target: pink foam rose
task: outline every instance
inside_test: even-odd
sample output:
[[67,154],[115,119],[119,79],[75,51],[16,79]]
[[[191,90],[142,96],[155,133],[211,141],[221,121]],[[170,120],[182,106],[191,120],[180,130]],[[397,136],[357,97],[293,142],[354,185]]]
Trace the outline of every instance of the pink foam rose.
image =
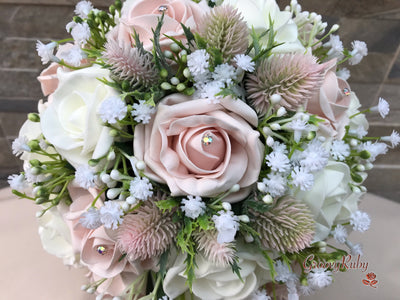
[[122,272],[129,264],[127,260],[115,245],[115,240],[109,232],[105,230],[104,225],[94,230],[91,230],[87,236],[83,240],[83,246],[81,254],[81,260],[84,265],[88,267],[88,269],[97,275],[106,278],[110,278],[116,276]]
[[195,28],[204,13],[208,12],[210,9],[204,0],[198,4],[190,0],[127,0],[122,9],[122,15],[119,23],[110,33],[113,38],[121,43],[135,44],[132,34],[136,31],[146,50],[152,49],[153,42],[150,40],[154,38],[152,30],[156,28],[158,21],[162,14],[161,11],[165,6],[165,11],[164,22],[161,30],[160,43],[162,46],[170,44],[171,40],[163,35],[166,34],[180,40],[184,40],[184,34],[181,23],[195,31]]
[[[76,254],[80,254],[83,247],[83,242],[84,238],[88,235],[91,230],[84,227],[79,221],[84,213],[88,210],[91,205],[93,201],[97,196],[100,191],[96,189],[92,188],[88,190],[70,185],[68,188],[69,193],[73,203],[69,207],[68,212],[64,213],[63,217],[69,228],[71,233],[72,245],[74,250]],[[96,207],[99,208],[103,205],[102,199],[105,197],[100,197],[96,203]]]
[[344,136],[344,126],[348,123],[348,117],[346,113],[349,107],[351,99],[350,94],[351,90],[347,82],[341,79],[336,76],[336,58],[326,63],[326,72],[324,81],[318,93],[317,92],[307,104],[306,110],[312,114],[315,114],[327,121],[320,126],[320,127],[325,135],[334,136],[340,139]]
[[234,184],[239,184],[241,188],[239,192],[232,194],[223,201],[237,202],[247,196],[252,185],[257,181],[263,158],[264,147],[259,138],[259,133],[251,127],[257,126],[258,122],[257,116],[254,110],[240,100],[234,100],[229,97],[222,98],[219,104],[211,104],[205,99],[190,100],[190,98],[181,94],[173,94],[163,99],[158,106],[157,113],[150,123],[145,125],[141,124],[135,127],[134,148],[134,154],[140,160],[144,160],[147,166],[145,174],[153,180],[167,184],[173,196],[182,195],[192,195],[210,197],[229,190]]

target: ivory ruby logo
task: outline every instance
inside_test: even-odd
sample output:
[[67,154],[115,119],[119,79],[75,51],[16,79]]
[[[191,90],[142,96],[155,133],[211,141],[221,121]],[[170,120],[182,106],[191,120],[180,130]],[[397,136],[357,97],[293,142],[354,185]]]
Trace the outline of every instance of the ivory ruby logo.
[[378,282],[378,280],[376,280],[376,274],[372,272],[371,272],[367,274],[366,273],[366,278],[368,279],[363,279],[362,282],[364,285],[369,286],[375,288],[377,287],[375,286]]

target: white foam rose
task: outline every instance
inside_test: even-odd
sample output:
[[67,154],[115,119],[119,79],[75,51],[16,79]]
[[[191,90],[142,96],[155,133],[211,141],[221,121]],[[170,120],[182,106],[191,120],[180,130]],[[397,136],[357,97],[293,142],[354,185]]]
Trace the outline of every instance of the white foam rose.
[[[271,27],[270,19],[271,19],[275,33],[276,33],[275,40],[278,43],[284,43],[281,45],[271,50],[276,53],[299,52],[304,52],[305,50],[298,38],[298,27],[292,19],[292,12],[280,11],[279,7],[275,1],[276,0],[249,0],[245,1],[239,0],[224,0],[223,4],[228,4],[238,9],[250,29],[254,28],[259,34],[265,31]],[[268,40],[268,35],[261,40],[266,44]]]
[[[260,287],[271,280],[270,273],[266,260],[260,253],[256,253],[254,249],[250,249],[239,244],[237,248],[238,263],[243,281],[241,281],[235,273],[233,273],[230,265],[224,267],[218,266],[204,258],[201,254],[196,254],[196,259],[195,278],[192,285],[192,291],[194,295],[194,299],[199,299],[216,300],[220,299],[239,300],[244,299]],[[163,284],[163,289],[169,298],[174,299],[180,295],[185,293],[189,290],[186,281],[187,278],[185,274],[186,262],[185,264],[186,254],[181,253],[177,257],[172,267],[167,272]]]
[[42,245],[45,251],[46,251],[50,254],[62,259],[65,265],[74,265],[78,264],[79,260],[75,255],[72,245],[70,231],[67,225],[64,221],[60,212],[59,209],[63,209],[61,203],[58,208],[54,207],[47,211],[42,217],[38,218],[39,224],[39,228],[38,230]]
[[60,68],[57,71],[57,76],[59,80],[59,84],[52,96],[52,100],[45,111],[41,114],[41,123],[42,131],[46,139],[55,146],[56,150],[68,161],[76,168],[81,165],[86,164],[91,158],[98,158],[106,154],[114,139],[109,134],[110,129],[102,124],[102,122],[98,115],[98,106],[106,99],[113,96],[118,96],[118,92],[109,86],[98,80],[104,78],[109,79],[109,71],[96,65],[90,67],[71,72],[67,72]]
[[362,193],[353,193],[348,184],[351,180],[350,171],[349,167],[344,163],[333,161],[329,161],[326,168],[314,175],[314,185],[312,189],[306,192],[299,190],[294,193],[294,196],[308,205],[314,217],[316,230],[313,242],[324,240],[330,233],[332,225],[339,224],[349,221],[351,214],[357,210],[357,205]]

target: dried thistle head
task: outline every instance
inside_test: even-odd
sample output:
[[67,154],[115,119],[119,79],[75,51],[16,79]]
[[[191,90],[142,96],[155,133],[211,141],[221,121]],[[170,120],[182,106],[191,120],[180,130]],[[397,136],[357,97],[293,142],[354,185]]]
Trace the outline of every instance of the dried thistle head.
[[305,204],[300,202],[295,199],[289,197],[285,197],[279,199],[271,210],[263,213],[256,212],[252,209],[251,213],[255,215],[254,226],[255,230],[260,234],[261,243],[265,249],[272,249],[284,252],[295,253],[309,246],[312,240],[315,231],[314,228],[314,221],[310,210]]
[[121,47],[117,41],[113,39],[109,39],[105,45],[105,50],[103,53],[104,60],[110,67],[112,73],[119,81],[128,80],[132,84],[138,83],[147,87],[152,85],[157,82],[158,76],[156,68],[152,60],[152,57],[150,53],[141,53],[138,48],[133,47],[129,44],[125,43]]
[[218,243],[217,238],[218,232],[215,230],[209,230],[207,231],[203,231],[197,232],[194,236],[196,241],[198,245],[198,250],[203,252],[204,256],[218,266],[226,266],[233,263],[235,256],[234,243]]
[[146,202],[132,213],[125,216],[123,222],[119,227],[117,233],[117,245],[122,253],[126,253],[129,260],[141,260],[141,261],[161,255],[173,243],[178,231],[178,224],[172,221],[172,213],[163,213],[159,210],[154,201],[148,200]]
[[207,42],[209,47],[215,48],[220,50],[225,60],[237,54],[241,54],[245,52],[248,46],[248,34],[249,36],[248,28],[246,23],[236,9],[228,5],[215,7],[210,13],[205,15],[200,23],[199,29],[199,33]]
[[325,65],[318,64],[317,58],[308,54],[292,53],[290,54],[278,54],[262,60],[254,73],[249,75],[246,81],[246,91],[251,104],[255,107],[256,111],[263,114],[267,112],[270,105],[270,97],[275,94],[281,95],[282,99],[279,105],[284,107],[288,110],[293,111],[310,100],[312,96],[321,86],[323,82],[325,71]]

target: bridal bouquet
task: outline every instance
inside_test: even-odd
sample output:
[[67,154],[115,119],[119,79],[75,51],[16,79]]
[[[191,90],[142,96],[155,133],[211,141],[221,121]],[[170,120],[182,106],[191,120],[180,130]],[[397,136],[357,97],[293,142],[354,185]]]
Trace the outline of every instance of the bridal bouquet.
[[39,101],[38,113],[31,113],[12,146],[14,153],[24,161],[24,172],[8,177],[15,195],[35,202],[42,208],[38,214],[39,232],[45,250],[63,259],[65,265],[86,267],[89,271],[88,282],[82,289],[97,295],[95,299],[269,299],[279,297],[297,299],[331,284],[335,271],[345,271],[346,265],[335,268],[348,253],[362,255],[361,245],[347,239],[350,230],[365,231],[371,226],[368,213],[358,210],[358,204],[366,189],[362,184],[376,157],[400,143],[400,135],[394,131],[386,137],[368,137],[367,113],[380,113],[383,118],[390,112],[388,102],[381,98],[378,105],[362,110],[359,101],[347,82],[351,72],[343,66],[358,64],[368,52],[364,41],[354,41],[347,50],[336,34],[339,25],[328,26],[317,13],[302,11],[301,6],[294,0],[282,11],[273,0],[243,0],[207,1],[177,0],[116,0],[107,11],[95,9],[89,1],[78,2],[72,21],[66,27],[72,38],[45,44],[38,40],[37,51],[44,64],[51,63],[38,77],[46,100]]

